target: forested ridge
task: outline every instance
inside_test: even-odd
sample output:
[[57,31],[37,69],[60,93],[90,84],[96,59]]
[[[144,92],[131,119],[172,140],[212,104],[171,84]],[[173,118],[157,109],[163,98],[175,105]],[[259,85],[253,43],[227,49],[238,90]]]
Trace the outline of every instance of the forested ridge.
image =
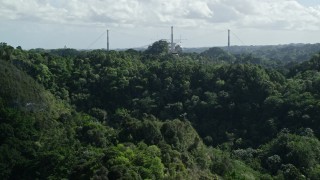
[[51,50],[38,49],[24,50],[20,47],[14,48],[4,43],[0,44],[0,175],[4,179],[291,179],[320,179],[320,52],[311,54],[318,45],[299,46],[296,56],[284,59],[279,55],[274,59],[259,55],[259,51],[240,54],[218,48],[211,48],[201,53],[182,53],[176,56],[168,53],[169,48],[165,41],[157,41],[145,51],[137,51],[132,49],[121,51],[57,49]]

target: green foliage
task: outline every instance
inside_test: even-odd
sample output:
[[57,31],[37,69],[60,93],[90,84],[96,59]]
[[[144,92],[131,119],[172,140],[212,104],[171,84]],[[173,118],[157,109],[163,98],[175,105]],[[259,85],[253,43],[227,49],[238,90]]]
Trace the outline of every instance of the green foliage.
[[235,57],[229,53],[220,48],[216,47],[213,47],[201,53],[204,57],[207,57],[210,61],[223,62],[227,62],[231,63],[235,61]]
[[299,177],[303,174],[308,175],[308,170],[310,170],[317,166],[320,162],[319,149],[320,151],[320,143],[318,139],[312,136],[301,136],[282,132],[273,140],[269,143],[262,147],[263,152],[263,156],[262,161],[264,161],[266,168],[270,170],[273,173],[278,173],[277,170],[282,169],[283,172],[278,172],[279,173],[283,173],[285,177],[291,179],[295,177]]
[[164,55],[168,53],[169,49],[168,43],[164,40],[159,40],[161,41],[158,41],[154,43],[150,46],[148,48],[145,52],[147,54],[160,56],[158,55]]
[[12,58],[12,54],[14,50],[14,48],[12,46],[8,45],[5,43],[1,42],[0,45],[0,59],[4,59],[8,61],[10,61]]
[[201,144],[200,139],[200,138],[189,122],[182,122],[178,120],[171,120],[173,121],[168,121],[163,124],[161,128],[161,133],[163,134],[164,140],[166,143],[170,145],[175,149],[182,151],[188,150],[190,151],[193,149],[199,147],[197,146]]
[[312,58],[313,55],[319,52],[320,46],[319,42],[318,44],[299,44],[279,45],[257,46],[232,46],[227,49],[231,52],[230,53],[238,55],[249,54],[256,59],[260,60],[262,64],[268,67],[277,67],[281,66],[295,62],[302,62],[307,61]]
[[110,179],[161,179],[164,177],[164,166],[161,162],[161,158],[160,157],[161,153],[158,147],[153,145],[154,146],[148,146],[144,143],[140,143],[136,146],[132,144],[123,145],[125,144],[119,144],[116,146],[109,148],[105,153],[105,160],[106,166],[110,171],[108,175]]
[[89,120],[90,121],[86,122],[80,127],[77,130],[79,140],[84,143],[89,144],[96,147],[102,147],[102,148],[110,145],[115,141],[116,133],[112,128],[108,128],[97,122],[93,122]]
[[313,180],[319,179],[320,177],[320,165],[315,165],[317,166],[312,167],[309,172],[309,178]]
[[[82,51],[70,49],[46,50],[42,49],[24,50],[20,47],[15,49],[4,43],[0,44],[0,174],[3,179],[222,179],[319,179],[320,118],[320,74],[318,66],[319,55],[315,55],[311,60],[287,69],[273,69],[290,61],[300,61],[295,58],[303,53],[289,47],[285,50],[297,52],[291,56],[274,53],[273,47],[266,52],[233,55],[219,48],[212,48],[201,54],[181,54],[174,56],[168,53],[168,44],[164,41],[157,41],[144,52],[132,50],[122,51],[106,51],[102,50]],[[272,56],[275,60],[269,61]],[[280,63],[279,58],[284,58]]]
[[289,75],[293,76],[297,74],[298,73],[302,73],[308,70],[311,70],[320,71],[320,54],[316,54],[310,59],[312,60],[306,61],[304,62],[291,68],[289,74]]

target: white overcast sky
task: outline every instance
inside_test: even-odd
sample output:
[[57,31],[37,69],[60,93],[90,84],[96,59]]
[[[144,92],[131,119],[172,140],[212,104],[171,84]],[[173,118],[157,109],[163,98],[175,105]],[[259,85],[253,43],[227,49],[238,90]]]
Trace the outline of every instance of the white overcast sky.
[[[0,0],[0,42],[5,42],[13,46],[21,45],[23,49],[38,48],[61,48],[65,46],[78,49],[95,48],[106,48],[106,29],[110,30],[110,49],[140,47],[150,44],[159,39],[170,39],[170,26],[174,26],[175,39],[182,39],[182,47],[200,47],[223,46],[227,45],[227,29],[231,29],[231,45],[255,45],[301,43],[320,43],[320,0]],[[101,38],[96,40],[101,34]]]

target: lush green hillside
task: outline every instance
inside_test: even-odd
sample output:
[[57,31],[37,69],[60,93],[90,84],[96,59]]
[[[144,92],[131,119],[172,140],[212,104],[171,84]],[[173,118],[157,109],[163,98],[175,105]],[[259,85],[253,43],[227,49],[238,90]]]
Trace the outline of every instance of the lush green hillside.
[[271,61],[275,61],[280,63],[285,64],[292,62],[301,62],[309,60],[314,54],[318,53],[320,48],[320,44],[318,43],[316,44],[295,44],[279,45],[257,46],[232,46],[229,48],[225,47],[224,50],[229,50],[230,53],[235,54],[251,54],[255,57]]
[[248,55],[233,56],[221,49],[213,48],[201,54],[188,54],[172,55],[167,53],[167,44],[159,41],[142,53],[134,50],[120,51],[79,51],[71,49],[45,50],[40,49],[27,51],[1,43],[0,54],[0,176],[6,179],[178,179],[320,179],[320,144],[319,139],[320,135],[319,54],[314,56],[311,60],[281,71],[272,68],[267,60],[260,61]]
[[[237,61],[234,63],[245,63],[258,64],[270,68],[280,68],[284,66],[288,66],[290,67],[299,63],[310,60],[314,54],[317,54],[320,50],[320,44],[319,43],[315,44],[296,44],[276,45],[254,46],[239,46],[207,48],[184,48],[185,52],[189,52],[190,53],[195,52],[200,53],[207,57],[211,52],[211,56],[209,56],[209,60],[217,61],[221,62],[221,60],[230,62]],[[223,50],[223,52],[220,51]],[[219,57],[225,57],[223,58]]]

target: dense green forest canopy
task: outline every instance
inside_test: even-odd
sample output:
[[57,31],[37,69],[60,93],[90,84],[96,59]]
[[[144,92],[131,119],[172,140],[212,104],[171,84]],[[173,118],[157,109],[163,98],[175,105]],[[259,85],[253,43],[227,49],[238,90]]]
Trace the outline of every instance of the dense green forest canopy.
[[[295,65],[295,64],[310,60],[313,56],[315,54],[319,53],[320,43],[315,44],[297,44],[275,45],[253,46],[239,46],[221,47],[221,49],[230,54],[237,57],[237,61],[250,61],[251,63],[258,64],[266,66],[272,66],[273,68],[286,65],[289,66]],[[212,50],[220,48],[184,48],[185,52],[193,53],[192,52],[207,54],[210,52],[216,56],[220,56],[218,55],[222,53],[212,53]],[[228,57],[223,60],[228,61]]]
[[[282,55],[293,51],[288,47],[273,47],[269,50],[246,53],[234,53],[236,49],[229,51],[218,48],[211,48],[202,53],[182,53],[178,55],[169,54],[167,42],[157,41],[145,51],[138,51],[131,49],[124,51],[108,51],[102,50],[80,51],[73,49],[60,49],[48,50],[40,49],[24,50],[20,47],[15,48],[5,43],[0,43],[0,178],[5,179],[291,179],[320,179],[320,48],[316,45],[295,46],[296,54],[289,53],[291,58],[286,58]],[[262,56],[266,51],[270,51],[274,59],[268,55]]]

